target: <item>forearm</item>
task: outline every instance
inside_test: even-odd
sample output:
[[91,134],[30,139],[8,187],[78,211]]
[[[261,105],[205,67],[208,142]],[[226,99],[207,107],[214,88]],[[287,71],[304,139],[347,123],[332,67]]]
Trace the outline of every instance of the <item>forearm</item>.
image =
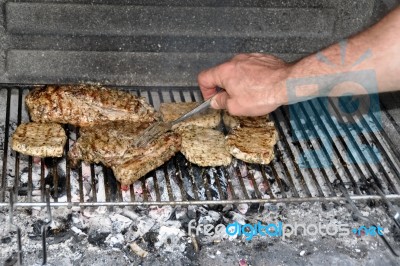
[[[371,70],[375,73],[379,92],[391,91],[400,89],[400,8],[397,8],[378,23],[369,29],[348,39],[347,44],[345,49],[338,44],[333,45],[325,49],[318,54],[314,54],[305,58],[294,64],[290,68],[288,79],[322,76],[362,70]],[[370,55],[363,60],[360,60],[365,53]],[[329,61],[328,63],[321,58],[321,54]],[[345,51],[345,55],[340,53]],[[321,88],[325,90],[330,88]]]

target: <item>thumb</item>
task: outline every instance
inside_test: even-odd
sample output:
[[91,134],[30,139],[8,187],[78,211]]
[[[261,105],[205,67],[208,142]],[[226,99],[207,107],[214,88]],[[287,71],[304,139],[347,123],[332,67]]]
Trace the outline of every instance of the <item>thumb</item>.
[[214,96],[213,97],[211,101],[211,107],[215,109],[226,109],[227,105],[227,103],[229,96],[227,92],[225,91],[219,93]]

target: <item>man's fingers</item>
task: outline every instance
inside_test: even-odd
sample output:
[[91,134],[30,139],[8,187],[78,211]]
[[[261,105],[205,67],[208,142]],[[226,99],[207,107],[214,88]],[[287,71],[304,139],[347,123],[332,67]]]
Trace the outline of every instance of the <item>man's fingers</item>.
[[224,91],[214,96],[211,102],[211,107],[215,109],[226,109],[228,98],[229,97],[227,93],[227,92]]
[[216,93],[216,87],[223,87],[220,79],[217,72],[218,70],[218,66],[202,71],[198,76],[198,83],[201,91],[203,95],[204,99],[208,99]]

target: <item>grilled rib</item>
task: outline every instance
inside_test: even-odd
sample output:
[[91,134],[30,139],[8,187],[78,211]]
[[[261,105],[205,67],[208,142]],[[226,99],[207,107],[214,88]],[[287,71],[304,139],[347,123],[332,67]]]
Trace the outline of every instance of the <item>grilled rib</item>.
[[25,101],[29,111],[31,119],[36,122],[52,122],[70,124],[77,126],[88,126],[111,121],[151,122],[156,119],[156,112],[144,99],[123,91],[90,85],[63,85],[61,86],[47,86],[43,88],[37,88],[32,91],[26,96]]

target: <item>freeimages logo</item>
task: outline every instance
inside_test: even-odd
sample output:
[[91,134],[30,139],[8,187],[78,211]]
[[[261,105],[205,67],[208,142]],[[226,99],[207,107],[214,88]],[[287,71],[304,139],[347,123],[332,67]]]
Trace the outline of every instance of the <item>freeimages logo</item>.
[[[308,141],[319,138],[323,147],[307,150],[300,154],[299,165],[304,168],[315,168],[332,167],[332,142],[341,137],[347,144],[347,163],[378,163],[381,157],[379,152],[375,147],[364,144],[358,138],[358,134],[378,131],[382,129],[380,114],[377,79],[374,69],[361,70],[320,76],[290,79],[287,82],[288,97],[291,104],[289,108],[293,141]],[[317,53],[317,59],[333,68],[336,66],[321,53]],[[346,41],[339,42],[341,53],[342,65],[345,65]],[[357,65],[366,60],[372,55],[369,49],[351,66]],[[313,95],[309,96],[312,91]]]

